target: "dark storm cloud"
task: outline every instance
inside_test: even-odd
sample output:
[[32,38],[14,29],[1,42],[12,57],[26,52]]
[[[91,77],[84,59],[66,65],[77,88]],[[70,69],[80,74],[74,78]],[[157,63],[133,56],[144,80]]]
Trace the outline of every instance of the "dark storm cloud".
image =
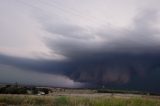
[[[141,55],[122,54],[110,53],[112,54],[99,55],[95,55],[98,57],[84,57],[70,61],[66,62],[47,61],[43,60],[37,60],[39,61],[24,59],[14,58],[6,56],[0,55],[1,60],[0,64],[12,66],[24,70],[37,71],[35,72],[47,73],[55,75],[55,74],[59,75],[63,75],[67,76],[75,81],[80,82],[87,82],[98,85],[106,85],[109,87],[123,87],[129,89],[147,90],[160,92],[158,88],[159,88],[159,84],[160,78],[158,77],[160,74],[159,70],[160,68],[160,55],[143,54]],[[10,70],[12,70],[11,67]]]
[[24,58],[9,56],[8,55],[0,54],[0,64],[5,65],[13,66],[17,68],[30,70],[31,71],[36,71],[46,73],[50,73],[54,74],[58,73],[56,72],[61,73],[60,70],[64,70],[66,67],[64,60],[63,62],[58,61],[54,61],[42,59],[32,59]]
[[[73,69],[71,69],[66,75],[77,81],[86,82],[90,82],[100,84],[124,84],[128,85],[130,84],[134,86],[138,86],[140,87],[142,83],[146,83],[142,86],[145,87],[155,89],[158,85],[154,79],[155,73],[159,76],[159,72],[156,70],[159,70],[160,60],[159,62],[160,45],[158,36],[160,35],[160,31],[154,26],[158,19],[158,15],[159,15],[158,11],[152,10],[147,10],[137,15],[134,20],[132,24],[127,28],[118,28],[120,29],[113,28],[109,28],[111,29],[105,28],[96,30],[93,34],[94,37],[89,39],[84,39],[86,38],[80,39],[74,37],[68,36],[67,32],[70,32],[70,26],[62,25],[63,28],[58,30],[58,31],[67,33],[59,33],[60,35],[65,36],[60,38],[54,39],[48,39],[47,42],[48,47],[59,54],[67,57],[70,61]],[[76,30],[72,29],[75,36],[82,32],[82,30]],[[54,31],[54,26],[50,30],[53,35],[58,33]],[[96,40],[96,36],[100,38],[100,40]],[[151,87],[154,82],[156,84]],[[158,82],[160,80],[157,78]]]
[[152,10],[150,11],[144,12],[136,17],[134,21],[129,27],[125,29],[121,28],[117,29],[112,28],[108,29],[109,28],[97,29],[93,34],[84,29],[78,26],[68,25],[62,25],[64,24],[57,25],[45,24],[44,26],[46,30],[52,35],[50,38],[46,38],[46,44],[53,52],[66,57],[68,59],[59,61],[53,60],[48,60],[38,59],[38,60],[5,56],[6,55],[0,55],[0,64],[11,65],[23,69],[28,69],[34,71],[54,74],[58,74],[67,76],[75,81],[92,83],[98,85],[104,85],[111,86],[120,87],[124,86],[124,88],[137,89],[157,91],[160,92],[158,83],[160,80],[159,75],[160,77],[160,45],[158,37],[160,33],[159,30],[154,27],[154,23],[156,23],[158,12]]

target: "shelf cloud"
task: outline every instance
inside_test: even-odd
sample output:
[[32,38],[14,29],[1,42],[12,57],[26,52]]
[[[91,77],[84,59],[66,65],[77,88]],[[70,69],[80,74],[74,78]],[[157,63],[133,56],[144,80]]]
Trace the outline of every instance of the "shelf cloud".
[[[158,6],[156,5],[158,1],[154,0],[151,6],[146,5],[138,11],[137,10],[142,6],[138,1],[136,2],[140,7],[136,7],[128,2],[128,5],[132,5],[133,9],[126,6],[125,9],[129,8],[131,13],[126,10],[127,14],[123,16],[119,15],[117,9],[110,11],[105,6],[99,7],[107,1],[100,1],[96,8],[100,7],[100,10],[93,11],[93,6],[98,2],[93,3],[93,5],[89,4],[89,0],[87,0],[87,4],[83,6],[86,11],[77,7],[82,7],[82,4],[79,0],[78,4],[71,0],[69,1],[75,5],[70,8],[71,4],[64,5],[63,3],[57,1],[50,4],[49,0],[44,3],[38,1],[36,6],[33,2],[18,1],[20,2],[13,2],[10,4],[6,4],[10,2],[3,2],[4,5],[10,5],[12,9],[7,11],[12,12],[15,5],[21,6],[27,14],[26,20],[24,17],[21,10],[17,10],[18,17],[22,18],[22,29],[25,31],[20,33],[18,27],[10,33],[8,29],[12,29],[12,25],[9,28],[4,25],[9,25],[13,23],[3,23],[0,27],[4,29],[4,31],[0,32],[0,38],[2,38],[0,45],[0,82],[7,82],[16,81],[21,78],[23,84],[24,83],[28,82],[34,84],[60,86],[75,87],[99,87],[103,85],[107,87],[117,87],[125,89],[145,90],[150,91],[160,92],[158,83],[160,80],[160,26],[160,14]],[[26,74],[34,79],[30,82],[29,79],[20,77],[20,76]],[[12,76],[12,75],[8,73],[17,73],[17,75],[13,74],[12,79],[6,79],[2,76]],[[7,10],[0,10],[0,14],[4,14],[3,18],[9,16],[5,14]],[[11,19],[16,26],[17,19]],[[117,8],[123,9],[124,5],[120,5]],[[9,36],[12,36],[13,42],[10,42]],[[115,18],[107,18],[110,17],[119,16],[119,19]],[[12,17],[17,17],[16,13],[10,16]],[[0,19],[0,21],[8,20],[4,18]],[[22,43],[19,36],[24,36],[22,39]],[[92,10],[94,14],[95,18],[92,17]],[[124,11],[120,10],[123,15],[125,14]],[[86,15],[89,10],[91,14]],[[32,27],[26,30],[28,26]],[[38,83],[37,81],[41,81],[43,83]],[[148,0],[147,4],[152,1]],[[8,48],[7,51],[3,48]],[[23,33],[25,35],[18,35]],[[110,4],[114,5],[116,4],[112,3]],[[115,16],[115,10],[117,13]],[[26,23],[30,21],[30,24]]]

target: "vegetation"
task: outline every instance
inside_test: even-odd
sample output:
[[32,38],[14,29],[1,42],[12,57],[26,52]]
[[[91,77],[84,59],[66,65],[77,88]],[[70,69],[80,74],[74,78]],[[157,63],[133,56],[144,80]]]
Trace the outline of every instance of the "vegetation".
[[0,95],[0,106],[6,106],[10,105],[15,106],[35,106],[160,106],[160,101],[159,99],[147,98],[138,97],[126,98],[106,97],[90,97],[70,96],[35,96],[27,95],[29,96],[15,95]]
[[149,92],[144,92],[140,91],[142,92],[138,91],[131,91],[123,90],[119,90],[105,89],[99,89],[98,88],[97,93],[115,93],[128,94],[136,94],[147,95],[148,93]]
[[5,86],[0,88],[0,94],[26,94],[27,92],[27,88],[23,87],[11,86],[12,85],[7,85]]
[[[158,96],[150,96],[155,94],[142,92],[134,91],[112,90],[106,89],[93,89],[95,90],[87,89],[71,89],[59,88],[55,88],[37,87],[29,87],[21,86],[16,83],[15,85],[2,85],[0,88],[0,106],[9,106],[7,105],[14,106],[160,106],[160,97]],[[25,94],[23,95],[17,95],[19,94]],[[63,96],[65,94],[69,94],[65,96]],[[128,96],[126,95],[131,95],[132,93],[132,96]],[[54,96],[49,96],[49,95],[53,95]],[[48,96],[45,95],[48,94]],[[118,94],[118,96],[115,95]],[[83,95],[80,94],[85,94]]]
[[0,87],[0,94],[38,94],[39,92],[43,92],[44,94],[48,94],[50,90],[46,88],[42,88],[30,87],[20,86],[16,83],[15,85],[6,85],[2,87]]

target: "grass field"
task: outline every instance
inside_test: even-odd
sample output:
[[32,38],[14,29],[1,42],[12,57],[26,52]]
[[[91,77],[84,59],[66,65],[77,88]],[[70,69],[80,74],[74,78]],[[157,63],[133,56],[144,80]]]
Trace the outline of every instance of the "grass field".
[[0,106],[160,106],[160,99],[150,98],[137,97],[123,98],[118,97],[98,96],[87,96],[89,97],[85,96],[86,97],[82,96],[41,96],[23,95],[0,95]]

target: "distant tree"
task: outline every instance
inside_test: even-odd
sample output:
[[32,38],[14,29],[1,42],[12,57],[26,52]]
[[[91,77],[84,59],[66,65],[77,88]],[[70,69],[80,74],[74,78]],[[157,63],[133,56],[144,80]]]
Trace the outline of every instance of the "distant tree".
[[6,85],[7,88],[12,86],[10,85]]
[[18,92],[16,93],[21,94],[27,94],[27,89],[25,88],[18,88]]
[[0,93],[2,94],[6,93],[5,92],[6,87],[2,87],[1,89],[0,87]]
[[19,88],[15,86],[8,86],[8,85],[5,87],[0,88],[0,93],[3,94],[26,94],[27,93],[27,89],[24,87],[19,87]]
[[40,91],[42,91],[46,94],[50,93],[49,92],[49,89],[45,88],[44,88]]
[[18,83],[16,81],[15,86],[17,89],[18,87]]
[[37,90],[34,86],[32,89],[32,93],[34,94],[38,94],[38,88]]
[[17,92],[15,87],[8,87],[5,89],[5,93],[8,94],[16,94],[16,92]]

